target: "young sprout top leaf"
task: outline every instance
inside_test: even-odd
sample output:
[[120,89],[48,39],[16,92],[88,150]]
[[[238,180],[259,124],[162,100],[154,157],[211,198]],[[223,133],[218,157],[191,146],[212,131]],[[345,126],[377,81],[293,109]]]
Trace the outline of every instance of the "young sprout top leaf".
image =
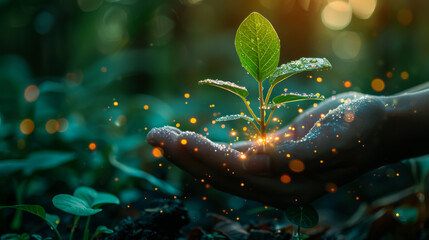
[[331,64],[326,58],[300,58],[299,60],[293,61],[283,64],[275,70],[269,81],[271,85],[275,85],[280,82],[293,75],[299,73],[306,71],[318,71],[325,70],[333,68]]
[[317,225],[319,220],[319,216],[315,208],[310,205],[300,206],[296,205],[292,205],[286,209],[286,216],[290,222],[300,227],[307,228],[311,228]]
[[235,46],[243,67],[260,83],[274,72],[279,62],[280,54],[280,41],[276,32],[269,21],[259,13],[253,12],[242,22],[237,31],[235,41]]
[[221,88],[231,92],[241,97],[242,98],[246,98],[249,94],[246,88],[244,87],[239,86],[234,83],[231,82],[218,80],[206,79],[207,80],[203,80],[199,81],[199,84],[202,85],[209,85]]

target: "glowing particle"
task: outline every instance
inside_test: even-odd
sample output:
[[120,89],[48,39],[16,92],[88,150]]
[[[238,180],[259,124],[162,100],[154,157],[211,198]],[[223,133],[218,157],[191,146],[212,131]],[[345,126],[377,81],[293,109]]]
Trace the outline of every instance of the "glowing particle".
[[238,222],[240,218],[238,217],[236,219]]
[[183,139],[180,141],[182,145],[186,145],[187,144],[187,140],[185,139]]
[[286,154],[286,157],[289,158],[290,158],[291,155],[290,154]]
[[247,131],[247,127],[243,127],[243,131]]
[[231,131],[230,135],[232,136],[236,136],[237,133],[235,131]]
[[401,72],[401,77],[403,80],[407,80],[409,77],[409,73],[405,71]]
[[359,200],[360,198],[358,196],[354,199]]
[[321,123],[319,122],[315,125],[318,127],[322,126],[321,125]]
[[385,87],[385,83],[382,79],[378,78],[376,78],[372,80],[371,85],[372,89],[375,91],[379,92],[383,91]]
[[319,77],[315,80],[319,83],[320,83],[324,80],[320,77]]
[[59,125],[58,121],[54,119],[51,119],[47,121],[45,127],[46,131],[50,134],[53,134],[58,131],[59,127]]
[[114,101],[113,104],[114,106],[118,106],[120,104],[116,101]]
[[336,184],[334,183],[327,183],[325,186],[325,190],[328,192],[334,193],[337,189],[338,188]]
[[322,164],[325,162],[322,160],[318,161]]
[[101,67],[100,71],[101,69],[101,72],[107,72],[107,68],[105,67]]
[[194,152],[198,152],[199,149],[198,148],[194,148]]
[[275,122],[279,121],[278,120],[278,118],[274,117],[273,120]]
[[180,127],[180,123],[176,123],[176,125],[175,125],[177,128]]
[[302,113],[303,111],[302,107],[301,109],[300,107],[298,110],[299,113]]
[[143,109],[144,107],[144,110],[148,110],[149,108],[149,106],[148,105],[144,105]]
[[153,189],[156,191],[159,189],[156,187]]
[[31,102],[32,102],[36,101],[39,96],[40,90],[39,92],[39,88],[35,85],[30,85],[25,89],[24,94],[26,101]]
[[190,94],[189,93],[185,93],[184,96],[185,98],[189,98],[190,96]]
[[305,169],[305,165],[304,164],[301,160],[298,160],[294,159],[296,160],[291,160],[289,163],[289,167],[292,171],[297,172],[301,172]]
[[334,153],[337,151],[336,148],[333,148],[330,150]]
[[163,155],[163,149],[159,147],[155,147],[154,149],[153,147],[152,154],[155,158],[161,158]]
[[401,215],[398,213],[396,213],[395,216],[398,217]]
[[197,119],[193,117],[190,119],[190,123],[193,124],[195,124],[197,121]]
[[22,133],[26,135],[31,134],[34,130],[35,126],[33,121],[30,119],[25,119],[21,122],[20,127],[20,129]]
[[345,81],[344,83],[344,87],[348,88],[352,86],[351,82],[349,81]]
[[115,177],[114,181],[118,181],[120,179],[117,177]]
[[89,147],[89,149],[93,151],[96,150],[97,146],[96,144],[97,143],[91,142],[88,147]]
[[206,201],[208,199],[206,198],[208,197],[204,196],[203,195],[202,200]]
[[240,185],[241,187],[245,187],[243,186],[246,184],[242,183]]
[[159,163],[158,166],[161,167],[162,167],[162,163]]
[[317,107],[319,105],[317,103],[313,103],[313,107]]
[[221,128],[225,128],[225,124],[223,124],[222,123]]
[[387,72],[386,74],[387,78],[392,78],[393,77],[393,73],[391,72]]
[[243,161],[244,160],[246,159],[246,155],[242,154],[241,153],[240,157]]
[[325,114],[321,113],[323,114],[320,114],[320,117],[323,118],[325,117]]
[[291,182],[291,177],[289,175],[285,174],[284,174],[280,177],[280,181],[285,184],[287,184]]
[[217,122],[214,120],[212,120],[212,124],[215,124]]

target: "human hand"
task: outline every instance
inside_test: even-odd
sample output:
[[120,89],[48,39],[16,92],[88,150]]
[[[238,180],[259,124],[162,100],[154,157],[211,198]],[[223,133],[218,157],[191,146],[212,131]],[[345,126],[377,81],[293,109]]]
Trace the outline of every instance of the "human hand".
[[[231,147],[217,144],[198,134],[190,132],[182,132],[177,129],[169,127],[154,129],[149,133],[147,139],[150,144],[164,148],[165,157],[197,178],[205,180],[216,188],[245,198],[254,200],[280,208],[285,208],[290,204],[297,201],[304,203],[311,201],[320,196],[353,179],[368,170],[383,164],[379,154],[379,135],[384,117],[384,103],[376,97],[353,94],[336,96],[302,114],[291,126],[271,135],[272,141],[264,145],[260,145],[254,142],[242,143]],[[322,112],[327,116],[320,119]],[[347,102],[341,105],[341,99]]]

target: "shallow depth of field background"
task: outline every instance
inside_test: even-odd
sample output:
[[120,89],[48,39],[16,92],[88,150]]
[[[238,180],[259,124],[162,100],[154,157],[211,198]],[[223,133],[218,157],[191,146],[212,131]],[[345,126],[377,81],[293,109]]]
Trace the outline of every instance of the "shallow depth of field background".
[[[111,207],[112,212],[122,211],[125,216],[145,207],[145,201],[158,197],[174,196],[186,202],[193,220],[198,221],[208,210],[246,221],[253,218],[247,211],[260,205],[212,189],[209,185],[193,178],[165,160],[160,152],[145,143],[146,134],[151,128],[169,125],[200,133],[216,141],[231,142],[250,139],[251,128],[245,131],[246,122],[212,123],[216,116],[246,112],[243,104],[237,97],[222,90],[197,85],[198,80],[210,78],[236,82],[247,87],[251,93],[249,100],[256,104],[256,83],[241,66],[234,45],[235,32],[241,22],[250,12],[257,11],[270,20],[281,39],[281,63],[304,57],[327,57],[333,65],[333,70],[297,75],[280,84],[276,91],[319,93],[327,97],[346,91],[356,91],[376,95],[387,95],[397,93],[426,81],[429,74],[429,2],[425,0],[165,0],[60,0],[54,1],[0,0],[0,166],[3,160],[29,159],[34,153],[74,153],[74,158],[64,164],[50,168],[27,171],[23,168],[12,171],[0,171],[0,205],[10,205],[18,203],[41,204],[51,212],[58,212],[50,202],[51,197],[60,193],[71,193],[76,187],[84,185],[118,195],[123,203],[118,207]],[[321,212],[321,216],[333,216],[338,220],[345,219],[362,203],[410,186],[416,182],[406,165],[383,168],[336,192],[320,200],[318,204],[328,210]],[[173,186],[178,192],[168,192],[162,181],[155,186],[139,176],[131,176],[113,166],[108,158],[113,155],[123,164],[142,170]],[[311,102],[299,105],[293,104],[275,113],[279,120],[271,125],[271,131],[284,126],[298,114],[298,110],[313,107]],[[24,180],[29,182],[25,192],[18,197],[19,186]],[[0,214],[1,224],[6,224],[12,217]],[[113,218],[120,219],[119,215],[111,213]],[[332,198],[339,202],[323,200]],[[281,218],[281,213],[272,213]]]

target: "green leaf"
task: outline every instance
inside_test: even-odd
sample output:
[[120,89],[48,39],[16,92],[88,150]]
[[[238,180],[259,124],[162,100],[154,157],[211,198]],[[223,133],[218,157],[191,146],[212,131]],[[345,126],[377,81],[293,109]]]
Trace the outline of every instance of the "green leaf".
[[110,229],[105,226],[101,226],[103,225],[99,226],[98,226],[94,234],[94,235],[103,234],[110,234],[114,232],[114,231]]
[[413,224],[417,222],[418,216],[418,209],[415,207],[407,207],[403,206],[405,207],[398,207],[394,209],[393,216],[399,223],[406,224]]
[[84,187],[79,187],[74,191],[73,196],[77,197],[83,200],[90,206],[91,206],[98,193],[97,192],[97,191],[89,187],[82,186]]
[[275,30],[269,21],[259,13],[253,12],[242,22],[237,31],[235,39],[235,45],[237,53],[243,66],[257,81],[261,82],[264,80],[274,72],[279,62],[280,54],[280,41]]
[[291,94],[284,94],[274,97],[272,100],[273,105],[277,106],[283,104],[289,103],[292,102],[310,100],[317,100],[321,101],[325,100],[324,96],[322,96],[318,94],[309,94],[311,95],[304,94],[300,94],[295,93]]
[[54,206],[59,209],[66,212],[76,216],[88,216],[93,215],[103,210],[101,209],[92,209],[88,203],[81,199],[77,197],[67,194],[60,194],[53,197],[52,201]]
[[181,193],[179,190],[170,184],[150,174],[139,169],[134,168],[126,165],[120,162],[116,159],[116,157],[111,155],[109,158],[110,163],[115,167],[119,169],[128,175],[144,179],[150,183],[158,187],[162,190],[172,195],[180,195]]
[[58,216],[50,214],[47,214],[45,210],[42,206],[38,205],[13,205],[11,206],[0,206],[0,209],[11,208],[24,211],[32,214],[38,216],[47,222],[49,226],[56,229],[57,226],[60,220]]
[[250,122],[252,122],[254,119],[246,115],[236,114],[234,115],[229,115],[220,117],[215,120],[216,122],[229,121],[233,120],[242,119],[246,120]]
[[57,215],[46,213],[45,219],[49,224],[50,222],[50,225],[55,227],[56,228],[60,222],[60,218]]
[[8,233],[10,234],[6,234],[2,235],[0,239],[3,240],[29,240],[30,238],[30,236],[26,233],[20,234],[12,233]]
[[325,70],[333,68],[331,64],[326,58],[301,58],[298,60],[289,62],[278,67],[272,75],[269,81],[272,86],[278,83],[295,74],[300,73],[306,71],[318,71]]
[[311,228],[317,225],[319,218],[318,214],[315,208],[310,205],[300,206],[296,205],[292,205],[286,209],[286,217],[287,217],[289,221],[298,226],[300,226],[304,228]]
[[106,204],[114,204],[119,205],[120,201],[115,195],[108,193],[100,192],[98,193],[97,193],[96,197],[93,202],[92,201],[91,207],[96,208]]
[[231,82],[218,80],[207,79],[205,80],[198,81],[199,85],[209,85],[221,88],[231,92],[243,98],[246,98],[249,94],[246,88],[241,86],[236,85],[236,84]]

